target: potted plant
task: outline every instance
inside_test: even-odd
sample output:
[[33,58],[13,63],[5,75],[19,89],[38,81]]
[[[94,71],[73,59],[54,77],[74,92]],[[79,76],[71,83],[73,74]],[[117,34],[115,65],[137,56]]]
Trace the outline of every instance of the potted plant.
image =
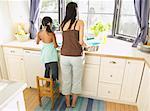
[[90,28],[92,33],[94,34],[97,39],[104,40],[104,38],[106,38],[108,32],[111,28],[111,24],[107,23],[107,24],[102,23],[102,21],[98,21],[97,23]]
[[20,23],[20,24],[17,25],[17,30],[15,34],[15,36],[17,40],[22,42],[25,41],[29,40],[29,33],[26,32],[24,28],[24,25]]

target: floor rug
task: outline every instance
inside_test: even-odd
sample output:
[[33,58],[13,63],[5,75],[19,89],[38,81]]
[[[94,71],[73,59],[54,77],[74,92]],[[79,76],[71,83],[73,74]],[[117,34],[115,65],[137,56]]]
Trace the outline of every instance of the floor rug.
[[[61,95],[59,100],[57,100],[59,99],[55,100],[55,104],[54,109],[53,111],[105,111],[105,102],[100,100],[96,100],[88,98],[80,97],[78,98],[77,103],[75,108],[66,108],[65,101],[65,97]],[[42,100],[42,107],[38,106],[35,108],[35,111],[51,111],[51,102],[49,98],[47,97],[43,97]]]

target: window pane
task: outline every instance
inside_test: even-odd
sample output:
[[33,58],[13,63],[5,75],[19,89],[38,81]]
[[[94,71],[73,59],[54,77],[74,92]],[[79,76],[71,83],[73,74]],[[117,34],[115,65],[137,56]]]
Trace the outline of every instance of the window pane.
[[59,16],[58,7],[58,0],[42,0],[42,6],[40,16],[41,21],[43,17],[48,16],[52,18],[53,22],[53,28],[54,30],[58,30],[59,26],[59,18],[58,14]]
[[121,14],[124,14],[135,15],[134,2],[134,0],[122,0],[121,3],[122,1],[121,5],[122,3],[121,10]]
[[94,8],[95,9],[95,13],[114,13],[114,8],[115,0],[89,0],[89,12],[91,8]]
[[74,2],[78,4],[79,12],[82,13],[87,13],[88,11],[88,0],[66,0],[65,4],[66,6],[69,2],[73,1],[71,2]]
[[[112,25],[112,21],[113,21],[113,15],[110,15],[110,14],[96,14],[90,17],[90,16],[88,17],[88,32],[90,32],[90,30],[92,26],[97,23],[97,22],[102,21],[103,24],[109,24]],[[108,30],[109,33],[108,34],[111,34],[111,29],[110,30]],[[90,14],[89,14],[90,15]]]
[[42,0],[42,5],[41,12],[58,12],[58,0]]
[[113,19],[114,8],[115,0],[66,0],[66,4],[70,2],[71,1],[76,2],[78,4],[79,10],[79,18],[83,20],[85,24],[85,32],[87,33],[91,33],[91,27],[97,23],[97,22],[101,21],[105,24],[106,24],[110,23],[108,24],[112,25]]
[[138,28],[138,26],[137,21],[135,16],[122,16],[120,17],[119,26],[119,31],[118,29],[119,34],[121,34],[135,37],[137,36]]
[[135,15],[134,4],[134,0],[122,0],[121,9],[119,21],[118,25],[118,29],[117,33],[119,34],[123,34],[124,35],[136,37],[137,36],[138,28],[137,20]]

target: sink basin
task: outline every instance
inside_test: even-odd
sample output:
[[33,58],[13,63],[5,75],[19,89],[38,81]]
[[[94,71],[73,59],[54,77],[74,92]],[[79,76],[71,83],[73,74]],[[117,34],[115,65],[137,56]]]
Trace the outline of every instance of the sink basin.
[[0,82],[0,91],[2,91],[6,86],[7,88],[8,83],[2,82]]

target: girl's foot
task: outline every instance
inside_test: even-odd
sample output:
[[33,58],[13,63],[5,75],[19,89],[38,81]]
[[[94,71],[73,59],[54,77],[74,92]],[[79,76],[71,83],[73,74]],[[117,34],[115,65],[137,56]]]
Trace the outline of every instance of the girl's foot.
[[69,108],[70,106],[70,95],[67,95],[65,96],[66,100],[66,107]]
[[76,103],[78,96],[74,94],[73,94],[72,107],[73,108],[77,107],[76,106]]

